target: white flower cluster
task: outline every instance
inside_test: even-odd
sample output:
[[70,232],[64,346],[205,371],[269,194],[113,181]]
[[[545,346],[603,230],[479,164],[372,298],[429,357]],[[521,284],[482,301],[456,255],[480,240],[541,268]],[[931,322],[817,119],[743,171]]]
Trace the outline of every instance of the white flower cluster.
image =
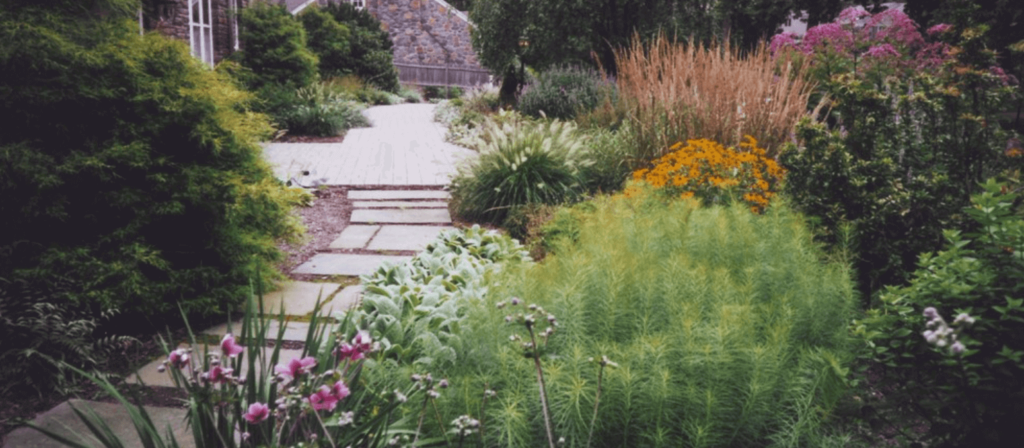
[[948,348],[950,354],[962,355],[967,347],[959,340],[959,334],[963,329],[972,325],[976,319],[965,313],[961,313],[956,317],[951,326],[946,322],[934,307],[929,307],[924,310],[923,314],[928,320],[926,326],[928,329],[921,334],[926,340],[930,344],[940,348]]

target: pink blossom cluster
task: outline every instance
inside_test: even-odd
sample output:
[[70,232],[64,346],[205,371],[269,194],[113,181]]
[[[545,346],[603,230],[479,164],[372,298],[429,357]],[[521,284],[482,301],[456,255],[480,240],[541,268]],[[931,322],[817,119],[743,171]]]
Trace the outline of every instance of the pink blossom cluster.
[[[774,54],[785,48],[792,48],[808,55],[828,49],[846,57],[855,58],[862,55],[870,59],[870,63],[876,65],[881,64],[894,68],[920,70],[940,66],[950,58],[947,44],[940,42],[926,42],[916,23],[900,10],[892,9],[873,15],[858,6],[844,9],[835,21],[818,25],[809,29],[801,40],[793,33],[781,33],[772,38],[769,49]],[[950,29],[950,25],[942,24],[931,27],[927,32],[930,36],[943,33]]]

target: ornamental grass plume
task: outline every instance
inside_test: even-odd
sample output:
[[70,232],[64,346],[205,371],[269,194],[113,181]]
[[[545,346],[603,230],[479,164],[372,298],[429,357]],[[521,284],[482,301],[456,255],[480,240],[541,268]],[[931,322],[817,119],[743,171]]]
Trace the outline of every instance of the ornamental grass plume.
[[630,123],[635,139],[636,157],[642,161],[650,160],[661,155],[676,142],[705,138],[730,146],[741,144],[744,135],[759,135],[769,155],[774,156],[782,142],[787,140],[798,119],[805,114],[813,85],[803,74],[807,64],[790,62],[778,65],[764,44],[743,56],[727,42],[708,46],[680,43],[660,34],[646,45],[637,35],[629,46],[615,51],[619,95],[630,107]]

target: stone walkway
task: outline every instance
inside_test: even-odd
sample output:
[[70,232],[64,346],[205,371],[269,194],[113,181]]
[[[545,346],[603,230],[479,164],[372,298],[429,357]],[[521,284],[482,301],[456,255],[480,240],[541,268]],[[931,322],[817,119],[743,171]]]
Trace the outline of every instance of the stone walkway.
[[470,150],[444,142],[445,127],[432,121],[435,104],[404,104],[403,105],[371,107],[364,112],[374,126],[349,130],[342,143],[270,143],[265,146],[264,156],[273,166],[278,177],[283,180],[298,177],[303,170],[315,173],[314,178],[326,178],[327,185],[371,185],[446,186],[457,162],[475,153]]
[[[276,314],[284,308],[285,321],[271,321],[270,335],[284,326],[284,341],[304,342],[310,325],[302,321],[311,314],[318,299],[324,304],[320,314],[326,316],[358,305],[362,291],[356,276],[373,273],[383,262],[401,263],[410,259],[446,229],[452,229],[448,206],[449,195],[444,189],[453,173],[457,161],[472,155],[472,151],[442,142],[445,129],[432,121],[434,105],[410,105],[372,107],[365,112],[375,124],[373,128],[350,130],[342,144],[267,144],[264,155],[275,167],[276,173],[283,181],[303,170],[316,171],[315,177],[328,177],[327,184],[351,186],[347,199],[354,205],[350,223],[325,250],[294,269],[291,273],[320,280],[288,282],[281,290],[264,295],[264,307]],[[115,433],[125,438],[127,447],[141,446],[132,426],[124,417],[124,410],[117,405],[73,399],[75,406],[90,406],[111,423]],[[88,435],[66,402],[35,418],[35,423],[57,430]],[[184,448],[194,446],[184,421],[184,410],[168,408],[148,408],[161,425],[170,425]],[[173,387],[169,374],[159,372],[162,358],[154,360],[126,379],[127,383]],[[35,430],[20,428],[9,435],[5,447],[53,447],[60,446]],[[229,331],[226,323],[200,332],[218,339]],[[288,360],[301,354],[301,350],[281,350],[281,360]],[[408,189],[380,189],[395,186],[416,186]],[[240,322],[234,322],[231,329],[240,329]]]

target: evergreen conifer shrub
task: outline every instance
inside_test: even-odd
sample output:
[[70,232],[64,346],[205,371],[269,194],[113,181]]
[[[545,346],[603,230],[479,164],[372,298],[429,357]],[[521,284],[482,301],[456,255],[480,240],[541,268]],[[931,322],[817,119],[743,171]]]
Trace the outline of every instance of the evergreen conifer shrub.
[[318,65],[317,57],[307,46],[307,36],[302,24],[291,15],[283,5],[272,4],[264,0],[258,0],[240,11],[240,39],[244,44],[244,49],[232,56],[252,72],[245,79],[247,85],[253,90],[258,91],[268,86],[281,86],[293,89],[307,86],[316,80]]
[[336,21],[348,27],[351,32],[349,59],[342,64],[354,75],[382,90],[394,93],[398,91],[399,87],[398,72],[393,63],[392,43],[389,33],[381,28],[381,22],[364,9],[357,8],[351,4],[343,2],[333,2],[324,7],[324,11],[332,15]]
[[0,109],[5,117],[0,135],[0,209],[5,218],[0,240],[0,278],[44,285],[59,275],[76,285],[64,298],[98,307],[118,306],[125,313],[153,314],[173,310],[178,302],[189,312],[211,312],[247,296],[251,279],[275,279],[274,262],[280,258],[277,242],[297,235],[301,228],[289,212],[294,199],[263,162],[257,141],[271,131],[265,116],[245,111],[252,96],[237,88],[226,74],[210,70],[190,55],[187,45],[152,32],[139,37],[137,22],[112,16],[90,20],[72,20],[50,9],[0,9]]

